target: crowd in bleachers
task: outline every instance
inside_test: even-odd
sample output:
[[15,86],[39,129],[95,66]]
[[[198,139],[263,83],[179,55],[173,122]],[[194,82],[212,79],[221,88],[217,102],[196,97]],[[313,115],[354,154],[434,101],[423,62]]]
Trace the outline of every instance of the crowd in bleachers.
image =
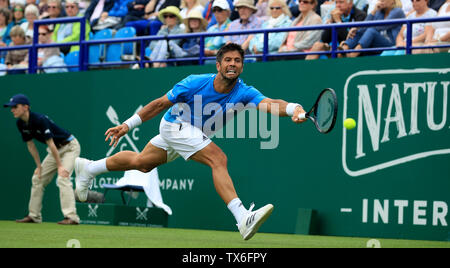
[[[58,43],[77,42],[80,37],[80,23],[71,23],[41,26],[38,33],[33,32],[34,20],[41,19],[71,17],[84,17],[87,22],[85,39],[92,39],[102,35],[98,32],[109,30],[112,36],[123,28],[133,28],[133,34],[140,36],[206,32],[219,32],[326,24],[361,21],[384,20],[404,18],[424,18],[440,16],[450,16],[450,0],[247,0],[46,0],[0,0],[0,47],[30,44],[34,34],[39,35],[39,43]],[[355,28],[340,28],[338,32],[339,50],[359,49],[379,47],[405,47],[406,27],[402,25],[386,25],[377,27]],[[277,53],[329,51],[331,47],[331,30],[314,30],[269,33],[269,53]],[[152,67],[166,67],[167,63],[161,62],[170,58],[194,57],[200,54],[199,38],[180,40],[163,40],[146,43],[146,57],[153,61]],[[221,36],[205,38],[205,56],[214,56],[219,48],[228,41],[240,44],[248,54],[262,54],[264,37],[261,33],[251,35]],[[417,23],[413,25],[413,45],[431,45],[450,43],[450,21],[431,23]],[[58,48],[38,49],[38,66],[62,66],[66,56],[79,50],[79,46],[62,46]],[[0,74],[2,67],[12,73],[28,66],[28,50],[0,51]],[[412,50],[415,53],[424,53],[447,52],[449,48]],[[352,57],[377,54],[381,52],[365,53],[339,53],[339,57]],[[287,54],[286,58],[297,58],[315,59],[328,57],[322,55],[294,56]],[[382,55],[404,55],[404,49],[385,51]],[[45,69],[45,72],[59,72],[67,70],[66,68]],[[99,55],[99,61],[105,60],[105,56]]]

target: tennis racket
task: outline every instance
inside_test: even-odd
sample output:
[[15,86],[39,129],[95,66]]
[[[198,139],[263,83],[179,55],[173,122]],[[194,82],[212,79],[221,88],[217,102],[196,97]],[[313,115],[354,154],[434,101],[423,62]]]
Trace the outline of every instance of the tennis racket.
[[299,115],[299,119],[303,119],[307,118],[311,120],[315,125],[318,131],[325,134],[330,132],[333,128],[335,124],[337,116],[338,106],[337,98],[334,90],[330,88],[326,88],[321,92],[314,105],[307,113],[303,113]]

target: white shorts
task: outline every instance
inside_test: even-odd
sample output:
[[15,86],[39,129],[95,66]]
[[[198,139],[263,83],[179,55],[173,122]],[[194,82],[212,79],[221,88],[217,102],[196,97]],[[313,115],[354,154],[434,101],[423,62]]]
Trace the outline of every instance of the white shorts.
[[157,147],[167,151],[167,162],[171,162],[181,155],[187,161],[192,155],[201,150],[211,143],[211,139],[205,135],[200,129],[188,123],[172,123],[167,121],[163,118],[160,124],[160,134],[150,140],[151,144]]

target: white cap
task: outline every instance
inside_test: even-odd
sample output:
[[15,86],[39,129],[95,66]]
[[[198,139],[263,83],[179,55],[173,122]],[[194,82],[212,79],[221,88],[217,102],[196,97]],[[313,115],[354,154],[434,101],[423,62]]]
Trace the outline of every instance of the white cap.
[[68,4],[74,4],[78,6],[79,6],[79,1],[77,0],[66,0],[65,3]]
[[215,0],[213,4],[212,8],[216,7],[220,7],[222,9],[226,10],[230,10],[230,8],[229,4],[227,0]]

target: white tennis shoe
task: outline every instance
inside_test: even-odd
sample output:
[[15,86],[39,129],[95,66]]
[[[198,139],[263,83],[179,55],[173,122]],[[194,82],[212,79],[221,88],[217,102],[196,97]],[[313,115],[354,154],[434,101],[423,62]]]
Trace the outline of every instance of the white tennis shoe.
[[75,170],[76,176],[75,180],[76,186],[76,191],[78,198],[81,202],[85,202],[87,199],[89,190],[92,185],[92,184],[94,177],[88,172],[87,167],[92,161],[89,160],[84,158],[80,158],[78,157],[75,161]]
[[239,224],[237,224],[239,230],[244,240],[248,240],[253,237],[260,227],[267,219],[271,214],[274,207],[271,203],[255,211],[252,211],[254,204],[252,204],[249,209],[247,215],[243,218]]

